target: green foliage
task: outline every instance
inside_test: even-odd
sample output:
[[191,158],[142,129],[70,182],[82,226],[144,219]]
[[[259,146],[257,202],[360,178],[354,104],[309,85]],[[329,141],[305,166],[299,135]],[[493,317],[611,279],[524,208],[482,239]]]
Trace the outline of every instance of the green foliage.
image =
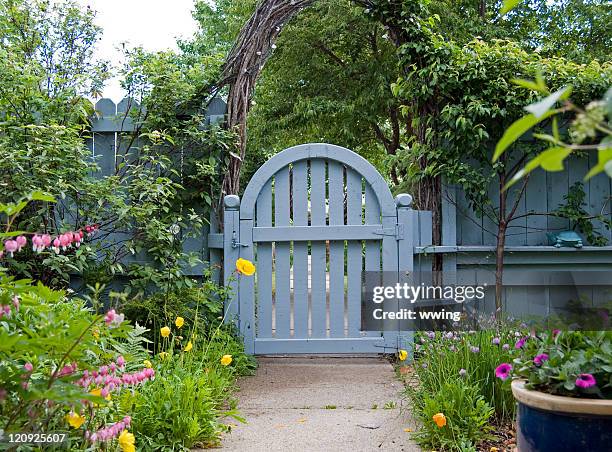
[[[552,333],[542,331],[535,335],[529,336],[513,361],[513,375],[526,380],[526,388],[562,395],[591,398],[612,398],[612,334],[608,331],[583,332],[579,331],[556,331]],[[584,388],[576,385],[577,380],[581,374],[588,374],[593,376],[596,383],[592,386]],[[546,354],[546,359],[539,364],[534,361],[535,356]]]
[[[422,428],[412,436],[420,444],[430,448],[444,450],[476,451],[476,445],[483,440],[490,439],[493,428],[489,423],[494,410],[481,394],[478,387],[461,381],[443,383],[436,393],[423,395],[416,406],[416,417],[422,424]],[[438,427],[431,418],[438,413],[443,413],[448,423],[442,427]],[[412,399],[417,401],[417,396]]]
[[[588,243],[594,246],[603,246],[607,245],[608,241],[600,232],[594,228],[593,221],[598,221],[602,223],[608,231],[612,226],[612,221],[603,214],[595,215],[590,215],[584,208],[586,204],[585,200],[586,194],[583,189],[583,183],[577,182],[570,187],[568,194],[564,196],[565,204],[559,206],[557,210],[552,212],[553,215],[570,220],[570,227],[574,230],[576,230],[584,235]],[[607,204],[602,207],[602,213],[605,209]]]
[[[207,332],[196,333],[197,326],[190,327],[188,321],[180,330],[172,325],[173,334],[165,343],[164,351],[154,360],[154,367],[157,371],[155,381],[131,393],[124,393],[119,403],[124,411],[133,413],[133,432],[139,439],[139,446],[144,450],[188,450],[194,447],[211,447],[219,444],[221,434],[230,428],[220,420],[228,417],[243,422],[236,410],[236,402],[233,397],[235,378],[240,375],[250,374],[254,369],[254,359],[244,354],[243,344],[230,329],[222,328]],[[224,367],[220,361],[223,355],[232,355],[232,363]],[[194,347],[186,352],[185,347],[190,341]]]
[[223,315],[223,303],[227,296],[227,289],[212,282],[210,272],[204,272],[201,284],[195,287],[185,289],[174,292],[159,292],[145,298],[130,301],[124,308],[125,315],[133,321],[145,326],[153,333],[148,337],[153,340],[158,337],[156,333],[163,325],[172,325],[177,316],[183,317],[187,325],[192,326],[197,324],[200,331],[211,331],[218,326]]

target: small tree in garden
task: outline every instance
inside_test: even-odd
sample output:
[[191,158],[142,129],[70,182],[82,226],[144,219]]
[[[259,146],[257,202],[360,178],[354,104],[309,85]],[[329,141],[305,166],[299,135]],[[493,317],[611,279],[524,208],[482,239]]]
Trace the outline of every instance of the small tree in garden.
[[[428,2],[367,2],[370,14],[387,25],[399,49],[399,59],[404,72],[393,86],[393,91],[402,101],[402,112],[409,126],[410,139],[394,161],[410,190],[416,193],[418,207],[434,211],[434,244],[439,243],[440,225],[439,209],[441,196],[441,176],[462,187],[472,208],[491,219],[496,228],[496,308],[501,310],[504,250],[508,226],[516,217],[516,213],[529,179],[510,190],[504,189],[528,158],[543,147],[537,140],[523,141],[501,160],[491,163],[494,144],[512,122],[523,115],[523,106],[536,98],[533,94],[514,87],[510,80],[523,74],[548,73],[557,87],[569,80],[575,81],[577,96],[583,99],[602,94],[612,77],[612,66],[595,61],[585,66],[559,58],[544,58],[537,53],[524,51],[519,45],[509,41],[495,41],[488,43],[478,39],[461,46],[437,33],[439,18],[429,13]],[[499,197],[496,207],[489,197],[489,188],[493,182],[499,189]]]

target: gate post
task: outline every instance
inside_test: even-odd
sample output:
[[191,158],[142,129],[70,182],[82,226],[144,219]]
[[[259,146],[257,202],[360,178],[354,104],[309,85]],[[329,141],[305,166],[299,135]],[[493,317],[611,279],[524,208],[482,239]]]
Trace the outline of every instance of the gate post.
[[[405,275],[407,271],[413,273],[414,267],[413,259],[414,247],[414,232],[417,225],[417,218],[418,212],[411,209],[412,200],[412,196],[408,194],[398,194],[395,199],[397,211],[397,221],[398,227],[402,233],[401,234],[398,241],[398,268],[400,275]],[[413,354],[413,332],[404,332],[400,331],[398,338],[398,348],[407,350],[409,355],[409,359],[412,360]]]
[[237,279],[232,277],[236,268],[235,264],[239,256],[239,248],[235,245],[240,242],[240,223],[239,219],[240,199],[238,195],[225,195],[224,201],[223,260],[223,280],[224,284],[229,290],[229,297],[225,300],[224,313],[225,322],[238,326],[239,308],[239,289]]

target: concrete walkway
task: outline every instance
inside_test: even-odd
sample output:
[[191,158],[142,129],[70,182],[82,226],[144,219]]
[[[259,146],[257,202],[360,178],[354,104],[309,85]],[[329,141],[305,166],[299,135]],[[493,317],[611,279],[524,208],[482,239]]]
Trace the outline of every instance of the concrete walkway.
[[310,452],[399,451],[416,451],[421,450],[409,440],[409,434],[403,430],[413,426],[406,409],[402,409],[401,384],[395,377],[392,366],[382,358],[368,358],[276,357],[259,359],[259,366],[256,376],[243,378],[240,382],[239,409],[248,423],[234,426],[231,433],[224,437],[222,449],[229,451],[306,451]]

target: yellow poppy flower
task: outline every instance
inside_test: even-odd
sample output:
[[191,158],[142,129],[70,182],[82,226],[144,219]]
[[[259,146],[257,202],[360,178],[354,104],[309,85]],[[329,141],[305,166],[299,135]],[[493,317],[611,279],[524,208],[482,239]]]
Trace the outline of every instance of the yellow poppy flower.
[[168,358],[168,352],[160,352],[159,355],[162,360],[166,358],[167,356]]
[[179,328],[181,328],[184,324],[184,318],[180,317],[177,317],[175,321],[175,325]]
[[439,428],[440,428],[444,427],[447,423],[447,420],[444,414],[442,413],[436,413],[432,418],[433,420]]
[[171,331],[169,327],[167,326],[165,326],[160,329],[161,336],[165,338],[169,336]]
[[405,361],[408,355],[407,351],[402,349],[403,350],[399,350],[398,355],[399,360],[401,361]]
[[90,391],[91,396],[92,395],[96,396],[101,397],[101,388],[96,388]]
[[192,342],[190,340],[185,347],[184,350],[186,352],[190,352],[188,351],[192,350],[193,346]]
[[120,434],[118,438],[118,442],[123,452],[135,452],[135,437],[131,432],[130,434],[127,430],[123,430],[121,434]]
[[247,275],[245,276],[250,276],[254,274],[256,269],[255,265],[250,261],[242,258],[239,258],[236,262],[236,269],[242,274]]
[[76,413],[72,412],[70,412],[70,413],[66,415],[66,419],[70,426],[76,429],[80,427],[85,421],[85,417]]
[[224,354],[220,361],[221,365],[226,366],[228,366],[232,361],[232,355],[226,354],[225,356]]
[[145,368],[152,368],[152,364],[151,361],[147,360],[144,360],[143,365],[144,363]]

